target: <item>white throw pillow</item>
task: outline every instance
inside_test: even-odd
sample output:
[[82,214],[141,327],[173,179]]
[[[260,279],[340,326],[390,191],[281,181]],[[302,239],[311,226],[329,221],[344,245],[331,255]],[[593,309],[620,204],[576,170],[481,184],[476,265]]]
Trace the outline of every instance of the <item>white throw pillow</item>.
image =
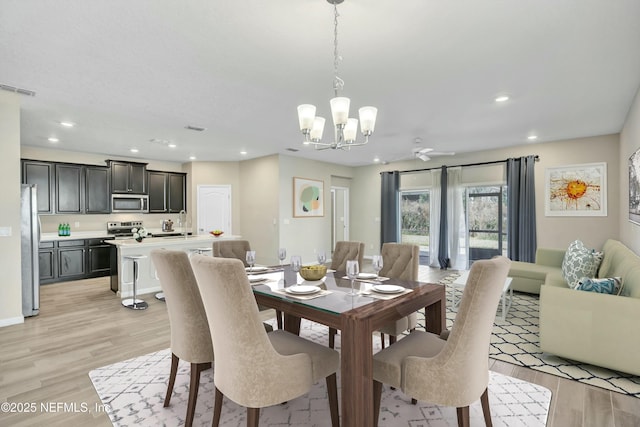
[[603,257],[602,253],[586,247],[579,239],[570,244],[565,254],[562,265],[562,273],[570,288],[575,288],[581,278],[586,277],[591,278],[595,277],[597,270]]

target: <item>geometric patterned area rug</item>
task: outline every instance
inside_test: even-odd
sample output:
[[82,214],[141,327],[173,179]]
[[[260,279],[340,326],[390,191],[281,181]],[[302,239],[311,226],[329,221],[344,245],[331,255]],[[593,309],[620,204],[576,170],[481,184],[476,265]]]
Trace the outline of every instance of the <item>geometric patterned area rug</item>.
[[[179,426],[184,424],[188,397],[190,364],[180,362],[170,406],[164,409],[163,404],[171,361],[170,349],[158,352],[123,361],[91,371],[89,376],[114,426]],[[490,371],[489,398],[494,426],[520,426],[545,427],[552,393],[547,388]],[[400,391],[385,387],[382,396],[379,426],[398,427],[457,426],[456,408],[442,407],[424,402],[412,406],[409,398]],[[260,425],[264,427],[298,426],[302,427],[331,426],[325,381],[314,384],[309,393],[284,404],[261,409]],[[213,377],[213,369],[202,372],[194,422],[194,426],[210,426],[212,421],[214,388]],[[246,425],[246,410],[225,398],[222,413],[221,425],[232,427]],[[300,336],[327,345],[327,327],[303,320]],[[471,426],[484,426],[484,421],[479,401],[470,406]],[[379,350],[379,340],[374,340],[374,344]],[[335,345],[339,348],[339,337]]]
[[[542,353],[539,348],[539,296],[522,293],[514,292],[512,305],[504,321],[500,315],[496,315],[491,342],[490,357],[496,359],[573,380],[636,397],[640,397],[640,377],[562,358],[546,353]],[[457,299],[463,294],[460,290],[447,286],[447,328],[451,327],[457,311],[450,302],[454,292]],[[459,276],[454,273],[440,281],[444,284],[449,283]]]

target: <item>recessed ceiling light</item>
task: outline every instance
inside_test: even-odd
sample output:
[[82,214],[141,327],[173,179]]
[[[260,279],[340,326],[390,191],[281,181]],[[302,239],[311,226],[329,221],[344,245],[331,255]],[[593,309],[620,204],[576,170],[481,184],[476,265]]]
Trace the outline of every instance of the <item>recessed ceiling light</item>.
[[130,148],[130,152],[134,153],[138,153],[140,151],[136,148],[132,148],[131,150]]
[[539,137],[536,135],[531,135],[526,138],[529,140],[535,140]]
[[504,95],[495,98],[495,102],[504,102],[510,99],[509,98],[509,97],[505,95]]
[[60,142],[59,141],[59,139],[54,137],[50,137],[49,139],[48,137],[48,141],[54,143]]
[[247,151],[243,150],[239,153],[242,155],[246,155],[247,153]]
[[176,144],[172,143],[169,143],[168,146],[170,148],[175,148],[177,147]]
[[75,125],[75,123],[63,121],[59,123],[61,124],[59,125],[66,127],[74,127]]
[[196,160],[196,157],[195,156],[191,156],[190,155],[189,160]]
[[375,157],[373,160],[373,162],[377,163],[380,162],[380,158],[379,157]]

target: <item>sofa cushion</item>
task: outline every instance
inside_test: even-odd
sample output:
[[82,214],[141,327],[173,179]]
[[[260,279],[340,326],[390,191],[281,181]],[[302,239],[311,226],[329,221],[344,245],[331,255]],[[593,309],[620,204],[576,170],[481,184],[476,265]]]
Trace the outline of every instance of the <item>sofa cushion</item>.
[[582,277],[587,277],[591,278],[595,276],[603,256],[603,254],[594,250],[585,247],[579,239],[570,244],[565,254],[562,265],[562,273],[570,288],[575,288]]
[[619,295],[622,288],[621,279],[620,277],[608,278],[592,278],[584,277],[579,280],[578,284],[575,289],[578,290],[609,294],[614,295]]

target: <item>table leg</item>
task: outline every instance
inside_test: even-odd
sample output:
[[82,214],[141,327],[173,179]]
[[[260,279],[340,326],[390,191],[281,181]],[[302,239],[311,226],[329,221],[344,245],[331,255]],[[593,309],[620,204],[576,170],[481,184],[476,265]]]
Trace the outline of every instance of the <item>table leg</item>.
[[284,330],[299,336],[300,330],[301,318],[287,313],[285,311],[284,316]]
[[373,384],[372,331],[370,323],[359,319],[343,317],[342,322],[341,337],[341,423],[342,427],[352,427],[373,426]]

